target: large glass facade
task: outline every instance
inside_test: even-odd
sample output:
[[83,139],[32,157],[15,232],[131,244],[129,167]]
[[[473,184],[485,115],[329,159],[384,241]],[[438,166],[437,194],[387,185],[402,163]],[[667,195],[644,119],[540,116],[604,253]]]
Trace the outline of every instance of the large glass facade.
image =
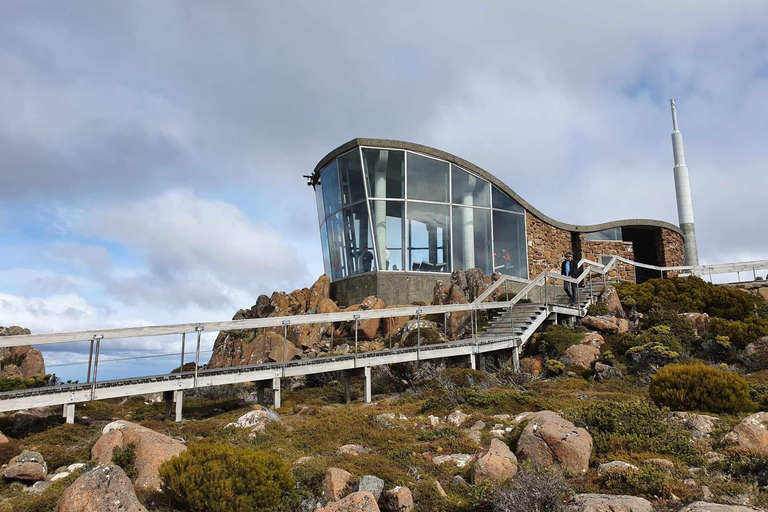
[[521,205],[483,178],[448,162],[409,151],[362,147],[339,156],[321,170],[316,188],[322,247],[326,273],[333,280],[373,271],[449,272],[460,269],[479,268],[485,273],[495,271],[527,278],[527,256],[525,232],[525,212]]

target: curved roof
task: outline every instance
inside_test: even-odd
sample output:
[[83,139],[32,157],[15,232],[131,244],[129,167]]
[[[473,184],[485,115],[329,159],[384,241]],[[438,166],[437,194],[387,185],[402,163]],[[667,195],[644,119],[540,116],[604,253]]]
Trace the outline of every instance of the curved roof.
[[618,227],[662,227],[683,234],[678,226],[665,221],[646,219],[626,219],[590,225],[577,225],[560,222],[547,216],[527,202],[503,182],[485,170],[470,162],[447,152],[424,145],[403,141],[383,139],[355,138],[329,152],[326,156],[322,158],[313,171],[311,185],[316,184],[320,170],[332,160],[344,153],[359,146],[368,146],[412,151],[440,158],[479,175],[496,186],[519,203],[528,211],[538,218],[549,224],[564,230],[579,232],[593,232]]

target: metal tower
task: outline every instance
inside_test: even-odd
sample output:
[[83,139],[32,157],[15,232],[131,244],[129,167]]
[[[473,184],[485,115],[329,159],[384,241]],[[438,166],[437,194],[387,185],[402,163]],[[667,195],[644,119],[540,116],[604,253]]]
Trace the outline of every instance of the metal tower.
[[674,160],[674,175],[679,221],[684,239],[684,245],[685,265],[694,266],[699,264],[694,222],[688,167],[685,162],[685,158],[682,134],[678,128],[675,99],[670,99],[673,125],[672,141]]

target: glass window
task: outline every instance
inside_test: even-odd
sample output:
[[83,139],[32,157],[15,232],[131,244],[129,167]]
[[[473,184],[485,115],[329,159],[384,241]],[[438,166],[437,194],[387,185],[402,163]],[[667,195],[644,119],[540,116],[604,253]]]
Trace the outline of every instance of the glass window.
[[319,180],[315,187],[316,200],[318,217],[319,224],[323,223],[325,219],[322,192],[322,187]]
[[504,274],[525,278],[528,278],[525,232],[525,216],[501,211],[493,211],[494,259],[494,270]]
[[381,198],[396,198],[400,199],[404,197],[404,151],[362,148],[362,153],[368,185],[369,196]]
[[449,163],[415,154],[409,152],[407,155],[408,161],[407,192],[408,199],[414,199],[441,202],[448,202],[448,195],[449,185],[448,181],[449,171]]
[[459,269],[480,268],[485,275],[491,273],[491,235],[490,210],[454,206],[452,219],[453,225],[452,239],[453,247],[453,269]]
[[348,276],[375,270],[372,237],[368,216],[367,203],[362,203],[343,209],[346,255],[346,275]]
[[347,206],[365,200],[365,192],[361,167],[359,150],[356,149],[343,155],[337,159],[338,164],[340,184],[342,200],[342,205]]
[[500,190],[494,185],[492,195],[493,193],[493,206],[494,208],[506,210],[519,213],[523,213],[524,211],[521,205]]
[[449,255],[450,241],[449,218],[448,205],[438,205],[408,202],[407,207],[408,229],[408,269],[419,271],[450,272]]
[[622,241],[622,228],[619,227],[615,228],[611,228],[604,230],[585,234],[585,240],[590,241]]
[[404,270],[402,245],[403,241],[403,216],[404,202],[376,200],[371,202],[371,210],[373,217],[373,226],[377,249],[379,253],[378,264],[380,269],[391,270]]
[[488,207],[490,204],[489,191],[490,187],[488,182],[469,173],[455,166],[452,166],[452,202],[469,206],[479,206]]
[[338,171],[336,159],[321,171],[321,180],[325,217],[337,211],[341,208],[341,201],[339,187]]
[[323,223],[320,228],[321,242],[322,251],[324,266],[324,271],[327,276],[331,277],[330,256],[329,252],[328,239],[328,235],[327,230],[326,223]]
[[347,270],[346,255],[344,249],[344,243],[342,221],[342,213],[339,212],[329,217],[326,222],[328,241],[328,258],[330,269],[330,273],[329,277],[333,280],[344,278],[347,274]]

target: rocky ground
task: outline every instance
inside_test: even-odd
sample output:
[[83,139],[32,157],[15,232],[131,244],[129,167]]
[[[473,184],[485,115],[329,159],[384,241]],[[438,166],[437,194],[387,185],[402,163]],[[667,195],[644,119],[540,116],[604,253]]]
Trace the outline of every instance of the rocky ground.
[[[344,389],[337,375],[318,376],[286,386],[280,410],[254,404],[257,391],[246,385],[198,390],[185,400],[185,419],[181,424],[163,421],[163,404],[153,396],[96,402],[78,407],[75,425],[64,425],[59,409],[23,411],[0,417],[0,463],[4,463],[0,495],[0,511],[197,511],[185,500],[172,499],[158,468],[190,447],[213,443],[274,454],[289,467],[294,482],[271,511],[415,511],[730,512],[761,510],[768,505],[768,379],[768,338],[761,337],[763,304],[733,296],[712,298],[700,309],[732,316],[731,320],[703,312],[683,313],[672,299],[645,309],[646,290],[608,289],[601,303],[579,328],[549,327],[528,346],[522,373],[505,366],[488,367],[486,373],[460,368],[404,365],[378,371],[374,376],[374,402],[361,404],[362,382],[353,382],[353,404],[344,404]],[[660,369],[672,363],[697,364],[746,379],[752,402],[739,411],[671,410],[652,402],[649,384]],[[762,309],[735,317],[733,301]],[[241,510],[233,503],[218,510]],[[730,328],[732,343],[722,331]],[[217,475],[201,474],[202,481]]]

